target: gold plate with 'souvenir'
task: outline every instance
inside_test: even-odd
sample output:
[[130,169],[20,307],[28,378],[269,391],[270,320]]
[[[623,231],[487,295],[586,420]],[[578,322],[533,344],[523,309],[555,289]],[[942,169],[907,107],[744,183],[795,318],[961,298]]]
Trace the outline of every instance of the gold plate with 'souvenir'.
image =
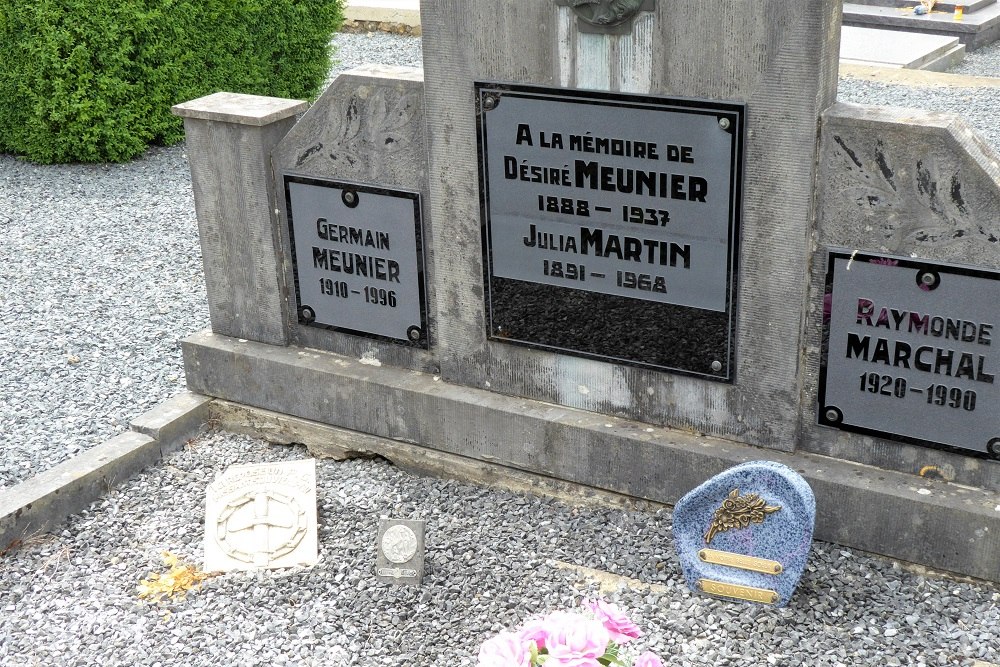
[[704,593],[765,604],[776,604],[779,599],[778,593],[772,590],[751,587],[705,579],[699,579],[698,586]]
[[703,549],[698,552],[699,557],[703,562],[722,565],[766,574],[777,575],[783,573],[783,566],[780,562],[735,553],[709,549]]

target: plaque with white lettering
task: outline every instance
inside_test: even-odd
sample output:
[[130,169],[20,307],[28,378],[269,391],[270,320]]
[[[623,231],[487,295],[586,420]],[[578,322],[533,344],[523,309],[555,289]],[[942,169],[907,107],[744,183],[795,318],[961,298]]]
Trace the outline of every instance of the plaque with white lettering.
[[824,341],[819,396],[819,424],[896,440],[1000,458],[1000,388],[995,379],[1000,370],[1000,352],[997,348],[997,305],[1000,301],[1000,272],[885,255],[833,251],[829,253],[824,311]]
[[422,247],[421,206],[419,193],[347,182],[286,174],[284,179],[295,286],[296,310],[299,324],[388,340],[412,346],[427,348],[426,303]]
[[742,104],[480,82],[476,84],[487,320],[491,339],[570,354],[729,382],[733,381],[735,304],[740,215],[745,108]]

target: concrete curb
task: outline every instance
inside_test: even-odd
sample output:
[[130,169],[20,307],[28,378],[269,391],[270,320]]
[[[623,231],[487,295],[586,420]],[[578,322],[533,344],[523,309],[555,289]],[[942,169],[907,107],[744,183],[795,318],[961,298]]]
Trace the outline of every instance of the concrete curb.
[[208,420],[210,398],[186,392],[167,400],[134,420],[131,425],[132,429],[100,444],[79,455],[0,493],[0,554],[34,535],[50,530],[89,505],[113,487],[127,480],[145,468],[160,461],[164,455],[177,450],[189,439],[196,435]]

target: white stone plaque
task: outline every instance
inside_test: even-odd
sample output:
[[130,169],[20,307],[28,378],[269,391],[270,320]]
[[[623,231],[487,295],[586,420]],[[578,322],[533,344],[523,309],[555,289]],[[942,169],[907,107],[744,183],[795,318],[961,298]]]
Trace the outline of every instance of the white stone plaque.
[[205,537],[205,571],[246,570],[314,565],[318,559],[316,483],[315,459],[291,462],[231,466],[209,486],[207,491]]

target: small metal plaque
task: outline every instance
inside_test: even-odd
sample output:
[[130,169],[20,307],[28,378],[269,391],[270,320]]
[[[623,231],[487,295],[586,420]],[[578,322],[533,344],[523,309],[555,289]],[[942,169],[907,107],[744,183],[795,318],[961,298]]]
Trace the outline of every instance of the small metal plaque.
[[767,589],[757,588],[706,579],[700,579],[698,585],[701,591],[707,594],[765,604],[776,604],[779,599],[777,592]]
[[712,549],[703,549],[698,552],[699,557],[703,562],[731,567],[766,574],[777,575],[783,573],[783,565],[777,561]]
[[480,82],[476,84],[488,324],[491,339],[728,382],[733,380],[735,306],[745,106],[738,104]]
[[895,256],[835,251],[829,253],[824,313],[824,344],[819,396],[819,424],[911,443],[948,448],[1000,458],[1000,387],[995,378],[1000,371],[997,320],[1000,297],[1000,272],[929,262]]
[[299,323],[426,348],[428,344],[420,193],[353,183],[286,174],[284,180],[295,282],[296,307]]
[[422,520],[407,520],[382,518],[379,525],[378,549],[375,571],[377,580],[389,583],[400,584],[420,585],[424,571],[424,538],[426,522]]

